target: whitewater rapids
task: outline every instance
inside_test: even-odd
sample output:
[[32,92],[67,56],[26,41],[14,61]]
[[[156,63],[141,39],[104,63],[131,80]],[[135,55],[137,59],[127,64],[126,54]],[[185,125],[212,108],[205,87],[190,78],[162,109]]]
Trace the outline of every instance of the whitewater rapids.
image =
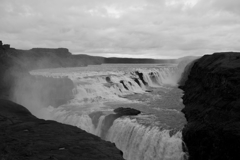
[[[49,106],[43,110],[48,116],[43,118],[54,120],[66,124],[76,126],[88,132],[98,136],[108,141],[115,143],[118,148],[123,151],[123,155],[126,160],[183,160],[187,158],[186,154],[183,150],[183,146],[181,130],[174,127],[179,124],[171,125],[178,121],[177,117],[182,117],[179,106],[174,106],[168,107],[173,100],[163,101],[162,109],[159,99],[164,99],[164,93],[173,92],[173,87],[176,87],[183,71],[176,66],[143,66],[136,68],[136,66],[125,67],[120,65],[109,68],[105,66],[96,66],[77,68],[42,70],[32,71],[31,74],[41,76],[58,78],[67,77],[72,80],[75,86],[73,91],[74,97],[69,103],[58,107]],[[121,107],[130,106],[141,111],[142,114],[135,116],[125,116],[115,119],[106,131],[106,116],[113,114],[114,105],[106,105],[116,103]],[[145,99],[141,98],[137,99],[137,96],[148,98],[148,104],[146,104]],[[98,116],[94,118],[90,115],[99,112]],[[172,118],[176,118],[175,122],[167,122]],[[134,98],[128,98],[130,94]],[[180,97],[176,103],[180,103]],[[149,104],[155,104],[154,107]]]

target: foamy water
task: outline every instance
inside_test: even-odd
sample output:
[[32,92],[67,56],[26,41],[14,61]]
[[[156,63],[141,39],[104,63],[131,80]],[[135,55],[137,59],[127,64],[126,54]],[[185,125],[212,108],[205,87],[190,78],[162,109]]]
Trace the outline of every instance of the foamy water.
[[[182,148],[181,130],[185,123],[185,119],[183,115],[180,111],[183,107],[181,100],[182,92],[177,88],[177,84],[182,72],[182,67],[180,70],[177,66],[139,65],[112,65],[105,65],[76,68],[70,68],[32,71],[31,74],[57,78],[68,77],[74,82],[75,86],[73,91],[74,97],[69,103],[56,108],[49,106],[45,111],[49,119],[55,120],[59,122],[76,126],[88,132],[96,135],[108,141],[114,142],[119,149],[123,151],[125,160],[180,160],[184,159],[185,155]],[[118,118],[113,121],[111,125],[106,127],[107,115],[114,114],[112,110],[119,107],[128,107],[140,110],[142,113],[137,116],[127,116]],[[94,119],[90,115],[94,113],[101,113]]]

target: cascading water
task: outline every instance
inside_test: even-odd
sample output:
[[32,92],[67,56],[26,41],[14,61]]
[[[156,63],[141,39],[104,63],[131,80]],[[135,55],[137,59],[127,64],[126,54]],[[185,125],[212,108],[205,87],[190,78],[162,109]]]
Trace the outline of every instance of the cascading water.
[[136,120],[132,120],[128,118],[123,119],[119,119],[115,120],[113,125],[110,129],[107,136],[106,140],[113,142],[117,145],[118,148],[122,150],[124,154],[124,158],[130,160],[157,160],[161,159],[168,160],[175,160],[182,159],[185,155],[182,149],[181,133],[178,132],[170,137],[169,130],[160,130],[159,127],[153,127],[151,126],[147,127],[136,122]]
[[[119,149],[123,151],[125,160],[183,160],[186,156],[182,148],[181,130],[185,121],[184,117],[181,113],[180,101],[181,94],[176,93],[174,88],[179,80],[182,72],[177,66],[163,66],[165,67],[152,66],[148,67],[144,66],[136,69],[133,66],[130,70],[129,67],[117,66],[118,67],[109,69],[97,67],[90,69],[84,68],[64,70],[55,70],[51,72],[48,70],[32,71],[31,75],[53,76],[58,77],[67,76],[75,83],[74,98],[69,103],[55,108],[50,106],[47,110],[50,119],[55,120],[59,122],[76,126],[88,132],[96,135],[108,141],[114,142]],[[110,123],[106,117],[110,115],[116,116],[113,109],[118,107],[128,107],[140,110],[142,114],[135,116],[120,116],[112,119]],[[95,117],[92,114],[97,113]]]

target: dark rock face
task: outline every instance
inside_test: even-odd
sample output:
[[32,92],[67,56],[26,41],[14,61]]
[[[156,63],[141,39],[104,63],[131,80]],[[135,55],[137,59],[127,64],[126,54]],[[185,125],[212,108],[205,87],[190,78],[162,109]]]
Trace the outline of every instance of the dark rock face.
[[119,107],[121,108],[114,109],[114,112],[118,114],[119,115],[125,116],[124,115],[126,116],[129,115],[137,115],[141,113],[141,111],[131,108],[127,108]]
[[192,67],[187,80],[184,85],[179,87],[185,91],[183,98],[183,102],[186,107],[182,110],[188,122],[183,131],[183,139],[188,149],[190,157],[189,160],[235,160],[239,159],[240,143],[240,68],[240,53],[228,52],[230,53],[216,53],[212,55],[206,55],[196,61]]
[[101,140],[100,138],[90,134],[76,127],[68,125],[62,124],[52,121],[46,121],[35,117],[26,109],[22,106],[7,100],[0,100],[0,159],[11,160],[28,160],[32,159],[41,160],[45,159],[64,160],[80,160],[97,160],[95,159],[104,160],[123,160],[122,156],[122,152],[116,148],[114,144]]
[[106,81],[109,83],[114,83],[112,82],[110,77],[106,77]]
[[144,80],[143,75],[144,74],[138,71],[134,72],[138,75],[140,80],[142,81],[144,85],[148,85],[148,83]]
[[5,49],[10,49],[10,45],[8,44],[4,44],[3,47]]
[[129,90],[125,84],[125,81],[124,80],[120,80],[120,82],[126,90]]

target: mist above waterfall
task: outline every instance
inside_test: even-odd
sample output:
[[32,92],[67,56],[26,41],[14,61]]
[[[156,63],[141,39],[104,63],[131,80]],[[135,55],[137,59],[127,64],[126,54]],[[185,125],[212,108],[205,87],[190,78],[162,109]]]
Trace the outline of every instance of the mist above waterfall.
[[42,85],[35,82],[34,78],[28,75],[27,75],[23,77],[18,77],[17,81],[15,82],[14,87],[12,93],[12,99],[13,101],[26,107],[31,113],[39,118],[48,118],[47,112],[43,109],[46,107],[41,99],[41,90],[43,86]]
[[24,52],[24,53],[14,50],[10,50],[7,55],[9,59],[7,63],[11,63],[10,67],[7,71],[4,78],[11,86],[10,91],[9,99],[28,108],[31,113],[36,116],[40,118],[49,119],[48,112],[46,109],[49,105],[56,107],[62,104],[66,103],[73,98],[72,91],[74,84],[70,79],[66,78],[57,79],[53,78],[48,78],[40,76],[32,76],[29,72],[32,68],[39,67],[43,68],[49,66],[53,67],[54,66],[58,66],[60,62],[59,57],[51,61],[51,58],[48,58],[41,55],[38,59],[34,53],[33,55]]
[[43,76],[38,77],[34,77],[30,75],[27,75],[23,77],[19,77],[15,83],[12,93],[12,100],[28,108],[32,114],[40,118],[49,119],[50,119],[49,115],[48,114],[47,107],[51,106],[56,107],[61,106],[59,105],[65,104],[73,98],[72,89],[73,91],[74,86],[71,80],[67,78],[62,78],[60,79],[48,77],[41,77]]

